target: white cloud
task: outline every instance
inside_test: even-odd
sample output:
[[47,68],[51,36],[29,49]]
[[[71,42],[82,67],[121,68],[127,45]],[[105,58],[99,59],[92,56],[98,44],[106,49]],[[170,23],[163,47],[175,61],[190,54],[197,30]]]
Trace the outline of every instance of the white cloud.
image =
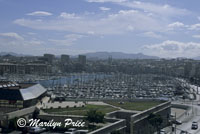
[[[140,15],[139,20],[141,19],[141,21],[140,22],[144,24],[143,20],[141,18],[148,17],[158,24],[158,28],[154,28],[154,30],[149,30],[148,28],[145,30],[144,30],[148,24],[147,22],[146,25],[142,26],[142,25],[129,24],[128,25],[125,29],[128,31],[136,31],[139,29],[141,30],[142,28],[138,28],[138,26],[141,27],[145,27],[143,32],[147,31],[145,32],[151,31],[155,33],[155,29],[160,29],[162,33],[163,32],[169,32],[169,30],[173,30],[176,28],[183,30],[180,28],[187,28],[190,26],[186,25],[185,25],[181,22],[170,22],[175,19],[174,18],[182,16],[190,15],[191,13],[189,10],[176,7],[166,4],[160,4],[148,2],[139,1],[123,0],[119,1],[121,0],[89,0],[87,1],[94,2],[112,2],[119,5],[131,8],[135,11],[137,11]],[[129,14],[128,10],[127,12],[126,10],[125,13]],[[124,20],[122,20],[122,26]],[[132,19],[131,17],[130,20]],[[151,23],[150,26],[151,28]]]
[[200,30],[200,23],[192,25],[188,28],[191,30]]
[[184,27],[185,25],[181,22],[175,22],[170,24],[167,26],[171,28],[178,27]]
[[183,28],[189,28],[189,26],[184,24],[181,22],[176,21],[178,22],[174,22],[170,24],[169,24],[167,29],[170,30],[187,30]]
[[146,32],[142,34],[141,35],[145,37],[156,38],[162,38],[162,36],[153,32]]
[[65,46],[70,46],[72,44],[73,40],[63,39],[64,40],[52,39],[48,39],[48,41],[54,45],[58,46],[56,45]]
[[88,2],[95,2],[99,3],[110,2],[119,3],[127,1],[128,0],[85,0]]
[[121,10],[120,9],[119,14],[124,14],[125,15],[138,13],[138,11],[136,10]]
[[200,35],[194,35],[191,37],[200,39]]
[[190,42],[184,43],[186,42],[181,42],[168,40],[158,44],[150,45],[146,45],[144,48],[146,52],[147,53],[158,56],[163,57],[169,57],[173,58],[178,57],[190,57],[188,58],[199,56],[200,47],[200,43]]
[[79,33],[83,34],[87,33],[98,34],[120,34],[132,31],[163,31],[165,26],[165,21],[158,20],[158,18],[156,17],[148,16],[148,13],[141,12],[136,10],[122,10],[117,13],[108,15],[108,16],[103,17],[99,17],[96,15],[84,16],[86,15],[78,15],[66,13],[61,13],[61,15],[55,19],[38,21],[33,19],[18,19],[14,21],[14,23],[22,26],[29,27],[35,29],[50,30],[67,31],[75,33]]
[[138,1],[124,1],[126,2],[122,2],[118,3],[118,4],[128,7],[136,9],[144,10],[142,11],[147,12],[155,14],[160,15],[160,17],[164,17],[163,18],[171,16],[183,15],[191,13],[188,10],[184,9],[182,9],[170,6],[171,5],[163,5],[151,3]]
[[87,34],[92,35],[96,34],[95,33],[94,31],[88,31]]
[[[92,14],[88,15],[84,14],[79,14],[63,12],[57,17],[46,20],[44,19],[40,21],[36,21],[35,19],[28,19],[24,18],[15,20],[14,23],[23,26],[35,29],[46,30],[68,31],[69,32],[81,34],[121,34],[129,32],[145,33],[150,31],[154,33],[159,32],[169,32],[170,28],[181,27],[188,27],[180,22],[171,23],[172,18],[190,13],[188,10],[174,7],[169,5],[158,4],[147,2],[136,1],[120,0],[86,0],[89,2],[112,2],[119,5],[131,8],[131,10],[122,10],[117,13],[109,13],[108,15],[104,16],[96,14]],[[100,10],[107,11],[111,8],[104,7],[100,7]],[[152,34],[148,36],[151,36],[157,37],[151,33],[146,34]]]
[[[125,0],[87,0],[85,1],[92,2],[100,2],[98,3],[110,2],[124,6],[135,9],[139,9],[144,11],[145,12],[149,12],[151,14],[156,14],[161,15],[160,17],[166,18],[164,17],[168,16],[173,16],[189,14],[191,12],[185,9],[177,8],[170,5],[164,4],[165,5],[159,4],[158,4],[147,2],[137,1],[133,0],[135,1]],[[163,14],[165,16],[162,16]]]
[[62,12],[59,17],[61,18],[68,19],[79,19],[81,17],[76,16],[75,13],[70,13]]
[[29,13],[26,15],[35,16],[51,16],[52,14],[53,13],[42,11],[34,11],[36,12]]
[[105,11],[109,11],[110,9],[111,8],[103,7],[99,7],[100,10]]
[[30,32],[26,33],[29,35],[36,35],[36,33]]
[[199,16],[197,18],[200,22],[200,16]]
[[85,35],[75,34],[67,34],[69,35],[65,35],[65,38],[69,39],[76,40],[83,37],[87,37]]
[[28,40],[23,38],[23,37],[16,33],[12,32],[10,33],[0,33],[0,46],[8,46],[6,47],[13,46],[23,46],[36,45],[40,45],[44,42],[38,40],[34,38],[35,39],[30,39]]
[[65,35],[64,39],[60,40],[56,39],[48,39],[48,41],[55,45],[68,46],[72,45],[74,42],[81,38],[86,37],[85,35],[75,34],[67,34],[69,35]]
[[9,40],[9,39],[16,40],[24,40],[24,38],[16,33],[11,32],[9,33],[0,33],[0,37],[5,39],[5,38]]
[[45,42],[34,39],[26,39],[19,35],[19,34],[13,32],[11,33],[0,33],[0,46],[1,50],[9,52],[14,52],[26,54],[38,53],[34,50],[37,48],[41,47],[44,43]]
[[[79,39],[88,36],[76,34],[71,34],[65,35],[63,40],[58,40],[58,39],[46,41],[39,40],[35,38],[25,38],[26,36],[24,38],[20,35],[16,33],[12,32],[10,33],[0,33],[0,50],[8,52],[13,52],[26,54],[31,55],[42,55],[45,53],[49,53],[58,54],[58,55],[66,53],[72,55],[89,52],[93,52],[90,50],[77,50],[69,48],[68,49],[68,45],[71,45],[73,42],[78,40]],[[62,45],[63,46],[58,46],[58,45]]]

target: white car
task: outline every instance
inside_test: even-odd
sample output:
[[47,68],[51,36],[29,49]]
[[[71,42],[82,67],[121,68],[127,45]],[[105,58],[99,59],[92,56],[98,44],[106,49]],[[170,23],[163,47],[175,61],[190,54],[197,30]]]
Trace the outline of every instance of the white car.
[[198,123],[194,121],[192,123],[191,129],[198,129]]
[[160,132],[160,134],[166,134],[166,131],[163,129],[161,129]]
[[35,127],[30,127],[28,130],[28,132],[32,134],[36,133],[39,134],[37,133],[41,133],[47,130],[45,129],[47,128]]
[[90,130],[78,130],[79,134],[87,134],[89,131]]
[[188,132],[187,131],[183,131],[183,130],[179,133],[182,134],[188,134]]
[[76,128],[69,128],[68,131],[65,132],[65,134],[77,134],[78,133]]

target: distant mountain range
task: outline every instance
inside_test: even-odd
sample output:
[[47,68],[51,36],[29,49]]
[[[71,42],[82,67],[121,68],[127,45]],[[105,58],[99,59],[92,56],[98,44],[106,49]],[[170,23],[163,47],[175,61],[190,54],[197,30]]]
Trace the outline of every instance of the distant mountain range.
[[[141,53],[134,54],[130,54],[121,52],[95,52],[91,53],[87,53],[82,55],[86,55],[87,58],[92,59],[109,59],[107,58],[112,57],[114,59],[160,59],[160,57],[154,56],[145,55]],[[21,57],[26,56],[30,56],[32,55],[20,54],[12,52],[0,52],[0,56],[12,56]],[[189,59],[200,60],[200,56],[195,57]],[[182,57],[178,57],[177,58],[182,59],[186,59],[188,58]],[[76,56],[72,56],[72,58],[78,57]],[[57,56],[55,57],[61,57],[59,56],[61,55]],[[168,59],[172,59],[170,58],[165,58]]]
[[92,53],[88,53],[84,54],[88,57],[86,58],[92,58],[105,59],[109,59],[107,58],[112,57],[114,59],[159,59],[159,57],[153,56],[143,55],[145,54],[140,53],[134,54],[130,54],[119,52],[96,52]]
[[196,57],[192,58],[195,60],[200,60],[200,56],[198,56]]
[[11,56],[21,57],[26,56],[30,56],[32,55],[19,54],[12,52],[0,52],[0,56],[6,56],[10,55]]
[[[96,52],[92,53],[87,53],[83,55],[87,55],[85,56],[90,59],[90,58],[97,59],[109,59],[107,58],[112,57],[114,59],[159,59],[159,57],[153,56],[148,56],[141,53],[135,54],[130,54],[119,52]],[[31,55],[19,54],[12,52],[0,52],[0,56],[8,56],[6,55],[20,57],[25,56],[29,56]],[[76,56],[71,56],[74,57],[78,57]],[[61,56],[56,56],[59,57]]]

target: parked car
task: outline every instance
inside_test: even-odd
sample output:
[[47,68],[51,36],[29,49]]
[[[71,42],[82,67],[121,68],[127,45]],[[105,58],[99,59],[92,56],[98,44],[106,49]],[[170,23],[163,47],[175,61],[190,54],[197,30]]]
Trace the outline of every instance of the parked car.
[[34,134],[38,134],[43,132],[46,131],[46,128],[36,127],[30,127],[28,130],[29,133]]
[[182,134],[188,134],[188,132],[183,130],[179,133]]
[[196,129],[194,130],[198,129],[198,123],[195,121],[193,121],[192,124],[191,129]]
[[166,134],[166,131],[163,129],[161,129],[160,132],[160,134]]
[[182,123],[180,120],[176,120],[176,124],[179,125],[183,124]]
[[90,130],[78,130],[79,134],[87,134],[89,131]]
[[78,134],[78,132],[76,128],[69,128],[68,131],[65,132],[65,134]]
[[177,125],[181,125],[183,123],[181,121],[177,120],[172,120],[172,123]]

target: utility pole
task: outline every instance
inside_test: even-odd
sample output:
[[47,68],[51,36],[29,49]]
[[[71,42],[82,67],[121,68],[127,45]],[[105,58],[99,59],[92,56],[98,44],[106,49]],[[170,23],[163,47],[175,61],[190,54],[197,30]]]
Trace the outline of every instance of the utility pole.
[[175,113],[175,134],[176,134],[176,111]]
[[192,99],[192,115],[194,115],[193,104],[194,99],[193,101]]

